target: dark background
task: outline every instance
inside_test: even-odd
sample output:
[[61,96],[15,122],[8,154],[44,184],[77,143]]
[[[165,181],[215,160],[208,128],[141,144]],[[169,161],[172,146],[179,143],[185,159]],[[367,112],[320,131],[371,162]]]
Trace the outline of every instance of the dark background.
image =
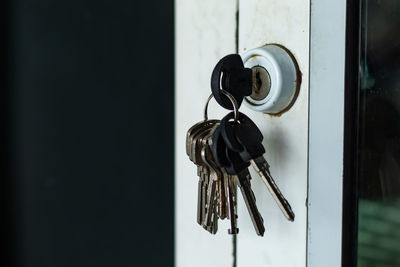
[[1,139],[4,221],[7,227],[2,227],[4,261],[8,266],[39,267],[86,266],[173,266],[173,184],[173,130],[174,124],[173,101],[174,97],[173,80],[173,1],[91,0],[2,0],[1,5]]

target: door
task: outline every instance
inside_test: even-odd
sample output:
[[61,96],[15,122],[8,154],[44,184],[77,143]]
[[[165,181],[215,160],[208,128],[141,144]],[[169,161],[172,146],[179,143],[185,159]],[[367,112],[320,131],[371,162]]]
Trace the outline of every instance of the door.
[[[176,266],[341,266],[342,254],[342,212],[345,73],[346,1],[315,1],[285,0],[216,1],[176,0],[176,118],[175,155],[176,221]],[[211,235],[196,224],[197,183],[196,168],[187,158],[184,145],[186,131],[195,123],[203,119],[203,108],[210,91],[209,81],[212,69],[222,56],[232,53],[242,53],[267,44],[279,44],[287,48],[296,59],[301,75],[301,83],[298,95],[291,108],[278,116],[256,112],[244,106],[240,109],[258,125],[264,136],[265,156],[271,166],[271,171],[282,192],[291,204],[296,216],[294,222],[286,221],[273,199],[255,172],[251,170],[253,190],[256,196],[258,208],[263,215],[266,231],[264,237],[258,237],[255,233],[243,201],[239,196],[238,209],[238,226],[241,232],[236,236],[227,235],[228,222],[221,222],[217,235]],[[210,105],[209,117],[221,119],[227,112],[214,103]]]

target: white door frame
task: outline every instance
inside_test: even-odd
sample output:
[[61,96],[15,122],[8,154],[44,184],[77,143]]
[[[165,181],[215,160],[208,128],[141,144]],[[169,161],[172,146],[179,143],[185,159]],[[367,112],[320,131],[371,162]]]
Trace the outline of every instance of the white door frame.
[[307,267],[329,266],[336,267],[341,266],[342,235],[342,203],[343,169],[344,113],[345,69],[346,5],[346,0],[316,0],[311,2],[310,35],[310,78],[309,111],[309,147],[308,204]]

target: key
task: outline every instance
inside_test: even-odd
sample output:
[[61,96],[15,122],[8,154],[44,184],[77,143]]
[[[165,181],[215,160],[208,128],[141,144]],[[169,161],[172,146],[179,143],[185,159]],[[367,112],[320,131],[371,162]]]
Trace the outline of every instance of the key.
[[[209,131],[207,136],[203,138],[202,142],[202,146],[201,155],[203,162],[205,162],[210,172],[210,183],[208,188],[207,205],[207,209],[204,223],[206,227],[210,227],[215,228],[215,221],[219,219],[215,217],[218,213],[216,207],[216,202],[221,205],[217,206],[223,206],[225,200],[218,197],[219,201],[217,201],[217,197],[218,187],[221,183],[222,178],[222,173],[214,161],[211,150],[209,146],[209,141],[215,129],[215,127]],[[212,229],[211,233],[215,232]],[[222,213],[222,207],[220,207],[221,211]],[[221,197],[221,192],[219,194]]]
[[206,204],[207,198],[207,191],[209,182],[209,176],[208,174],[203,176],[203,182],[201,190],[201,216],[199,224],[203,226],[204,226],[204,223],[206,211],[206,207],[207,203]]
[[244,123],[250,127],[256,129],[258,130],[253,132],[251,138],[254,138],[254,141],[262,142],[263,138],[262,133],[258,129],[258,128],[251,119],[244,114],[239,111],[238,122],[235,123],[233,120],[234,117],[232,112],[224,117],[220,122],[221,134],[227,147],[231,150],[236,152],[240,152],[244,150],[244,148],[237,138],[235,128]]
[[242,160],[236,152],[226,149],[227,158],[230,162],[230,166],[226,167],[227,174],[234,175],[237,177],[238,184],[242,193],[245,203],[256,231],[257,235],[263,236],[265,230],[262,217],[257,208],[255,196],[251,188],[250,182],[251,178],[250,174],[248,170],[249,163]]
[[208,231],[212,234],[216,234],[216,233],[218,230],[218,217],[217,210],[217,206],[215,203],[214,208],[212,216],[212,220],[211,227],[207,228]]
[[[229,149],[235,152],[240,152],[244,149],[242,144],[240,144],[235,135],[235,133],[234,129],[235,125],[234,121],[231,121],[232,117],[228,115],[223,118],[220,122],[220,132],[223,139],[223,141]],[[238,119],[242,118],[244,114],[239,112],[239,117]]]
[[217,183],[218,207],[218,215],[221,220],[227,217],[227,203],[225,189],[225,181],[224,176],[226,173],[223,169],[219,168],[214,159],[211,148],[212,144],[212,138],[217,127],[214,127],[209,133],[203,140],[204,155],[206,158],[202,157],[204,162],[208,163],[210,169],[214,170],[217,174],[218,178]]
[[220,121],[216,120],[206,120],[198,123],[193,126],[189,129],[187,133],[186,144],[186,152],[191,160],[197,165],[197,172],[199,177],[198,186],[198,193],[197,216],[197,221],[201,226],[203,221],[205,213],[205,200],[207,184],[206,178],[208,174],[208,170],[206,165],[201,161],[201,157],[193,155],[192,150],[192,146],[196,137]]
[[[187,133],[186,144],[186,152],[189,157],[191,161],[194,161],[194,157],[192,153],[192,148],[193,140],[196,136],[198,134],[206,128],[220,122],[217,120],[206,120],[198,123],[193,126],[189,129]],[[198,175],[200,174],[202,165],[198,165],[198,169],[197,171]]]
[[242,161],[237,153],[227,149],[226,145],[220,133],[222,127],[218,127],[215,132],[213,138],[213,144],[212,149],[215,160],[219,166],[225,168],[228,175],[236,176],[241,191],[249,213],[255,229],[257,234],[261,236],[264,234],[265,230],[263,223],[263,219],[257,208],[256,203],[255,205],[256,200],[253,192],[251,189],[250,181],[251,177],[249,173],[247,168],[250,164],[250,163]]
[[206,229],[212,233],[215,232],[214,227],[215,223],[213,223],[214,209],[216,191],[217,181],[215,177],[215,173],[212,173],[212,170],[207,162],[205,162],[201,154],[201,152],[204,147],[204,141],[205,139],[218,123],[217,121],[215,124],[210,124],[202,128],[202,130],[199,130],[192,139],[192,151],[190,152],[193,158],[193,160],[196,164],[201,165],[205,173],[204,177],[204,181],[201,190],[201,209],[200,216],[199,220],[201,225]]
[[202,226],[202,222],[204,218],[204,210],[205,202],[203,201],[205,197],[204,193],[205,191],[205,183],[204,178],[207,174],[203,172],[204,167],[200,166],[198,168],[198,175],[199,179],[198,186],[198,193],[197,212],[197,223]]
[[217,167],[219,170],[221,174],[221,178],[218,182],[217,187],[218,185],[218,191],[217,189],[218,195],[218,215],[221,220],[223,220],[228,217],[228,206],[226,194],[226,183],[225,176],[227,176],[227,175],[223,170],[218,167]]
[[[219,179],[218,175],[216,171],[212,169],[210,169],[210,176],[209,174],[210,180],[208,185],[207,194],[207,207],[204,220],[204,225],[208,227],[212,225],[212,217],[214,214],[215,209],[214,208],[216,198],[217,194],[217,180]],[[206,153],[204,149],[203,150],[202,154],[204,158],[203,160],[208,163],[206,157]]]
[[[289,203],[283,195],[273,179],[269,170],[270,166],[263,156],[265,152],[262,142],[263,138],[262,134],[256,125],[245,115],[241,113],[239,117],[240,122],[234,125],[230,124],[224,124],[225,128],[222,129],[227,132],[232,131],[238,142],[243,146],[243,150],[239,154],[242,160],[246,162],[250,162],[253,167],[257,172],[265,184],[286,218],[290,221],[294,221],[295,215]],[[234,114],[230,113],[225,117],[229,118],[233,118]],[[230,139],[224,139],[224,141],[228,144]],[[224,137],[232,136],[232,134],[226,134]]]
[[199,179],[198,184],[198,190],[197,219],[198,224],[202,225],[205,213],[205,203],[204,199],[205,199],[208,180],[207,180],[209,172],[207,167],[204,162],[197,161],[197,163],[195,159],[193,160],[197,167],[197,171]]
[[211,148],[215,163],[221,168],[225,168],[225,167],[230,165],[230,163],[226,156],[226,144],[221,134],[221,125],[215,129],[212,139],[212,144]]
[[220,122],[218,121],[220,120],[206,120],[199,122],[194,125],[188,130],[186,138],[186,151],[187,155],[191,158],[190,153],[191,149],[192,139],[196,132],[197,132],[208,125],[213,125]]
[[192,140],[191,149],[191,153],[193,162],[197,163],[201,163],[204,162],[201,153],[203,146],[204,146],[202,142],[206,138],[216,125],[220,124],[218,123],[214,124],[213,124],[206,126],[200,131],[196,134]]
[[192,140],[192,149],[191,153],[193,157],[193,161],[197,164],[202,166],[203,171],[204,175],[203,176],[203,180],[201,190],[201,207],[200,218],[198,218],[198,222],[200,221],[203,226],[210,226],[210,221],[211,215],[208,215],[207,223],[204,222],[207,215],[207,206],[208,204],[207,199],[211,191],[207,189],[209,189],[211,178],[210,180],[211,171],[207,163],[202,159],[201,153],[203,146],[203,141],[205,138],[212,130],[218,123],[217,121],[216,124],[212,124],[205,127],[195,135]]
[[230,228],[228,231],[229,234],[236,234],[239,232],[239,228],[237,228],[237,224],[236,199],[236,186],[234,182],[234,176],[228,175],[223,167],[229,165],[229,162],[225,155],[225,145],[222,138],[220,134],[220,127],[217,127],[214,132],[211,143],[211,148],[214,160],[217,165],[223,172],[225,183],[227,203],[228,214],[230,222]]
[[227,198],[228,211],[228,215],[230,222],[230,228],[228,231],[229,234],[238,234],[239,230],[237,227],[237,223],[236,221],[237,217],[236,208],[236,193],[234,181],[233,182],[234,177],[229,175],[224,171],[225,172],[224,177],[225,183],[225,187]]
[[251,95],[252,91],[253,75],[251,69],[245,68],[242,60],[240,56],[236,54],[232,54],[224,57],[218,62],[213,70],[211,80],[211,89],[214,97],[219,104],[223,107],[227,109],[234,109],[231,100],[222,93],[221,94],[221,89],[223,89],[230,93],[235,99],[239,108],[242,102],[244,97]]

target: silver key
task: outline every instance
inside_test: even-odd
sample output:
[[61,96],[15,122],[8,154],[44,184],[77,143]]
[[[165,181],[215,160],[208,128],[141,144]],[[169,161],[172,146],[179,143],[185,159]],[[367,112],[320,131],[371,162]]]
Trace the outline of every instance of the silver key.
[[206,165],[201,161],[201,157],[197,156],[197,157],[192,153],[193,149],[192,148],[195,138],[200,134],[219,121],[217,120],[206,120],[196,124],[189,129],[187,133],[186,144],[186,152],[190,159],[192,161],[198,166],[197,169],[198,177],[199,175],[198,187],[197,222],[201,225],[204,219],[205,209],[205,202],[204,200],[206,187],[207,187],[205,179],[208,174],[208,170]]
[[219,123],[219,120],[204,120],[194,125],[188,130],[186,138],[186,152],[190,159],[193,161],[192,159],[193,157],[191,153],[192,151],[193,138],[202,130],[210,125],[214,125],[217,123]]
[[217,184],[217,192],[218,202],[217,209],[219,218],[223,220],[228,216],[227,203],[225,188],[225,182],[224,175],[225,173],[223,169],[219,168],[215,162],[211,149],[212,143],[212,138],[216,128],[219,125],[217,124],[209,133],[203,140],[204,151],[206,159],[202,159],[209,165],[209,169],[211,169],[216,172],[218,177]]
[[236,177],[237,177],[238,183],[239,186],[249,213],[254,227],[258,236],[263,236],[265,230],[262,217],[258,210],[257,206],[256,205],[256,200],[253,191],[252,192],[250,181],[251,177],[249,172],[247,168],[246,169],[238,173]]
[[228,206],[227,202],[225,181],[224,174],[221,169],[217,169],[220,173],[221,179],[219,179],[217,184],[218,192],[218,215],[221,220],[222,220],[228,217]]
[[265,184],[278,205],[281,210],[285,216],[289,221],[294,221],[295,215],[291,208],[289,203],[283,195],[276,184],[270,173],[269,168],[270,167],[268,163],[263,156],[258,158],[249,160],[253,167],[257,172]]
[[204,218],[204,213],[203,209],[204,205],[203,198],[204,186],[205,188],[204,182],[205,184],[204,177],[205,175],[202,170],[203,168],[202,166],[198,166],[198,175],[199,179],[198,186],[198,194],[197,213],[197,223],[202,226],[202,222]]
[[[215,162],[214,164],[211,151],[207,144],[206,137],[202,143],[203,146],[201,151],[201,155],[203,162],[205,162],[208,167],[209,171],[210,171],[208,188],[207,193],[207,209],[204,223],[206,227],[211,226],[213,217],[216,209],[215,204],[216,204],[218,180],[222,179],[221,174],[216,167]],[[209,134],[212,133],[212,129]]]
[[215,203],[213,206],[214,210],[212,212],[211,224],[207,226],[203,225],[204,230],[205,229],[212,234],[216,234],[216,233],[218,229],[218,219],[217,208],[216,210],[217,205]]
[[[200,213],[198,210],[198,221],[201,225],[205,226],[209,226],[209,224],[205,225],[204,222],[206,214],[206,209],[207,203],[206,199],[208,196],[208,189],[210,182],[210,170],[208,165],[204,161],[201,156],[201,151],[203,147],[203,140],[208,134],[215,125],[209,124],[201,130],[193,137],[192,142],[191,154],[193,158],[192,159],[196,164],[201,166],[202,173],[203,173],[201,181],[201,191],[200,193],[201,197],[200,201],[201,205]],[[199,207],[199,202],[198,205]]]
[[250,164],[243,161],[237,153],[230,150],[226,148],[226,155],[230,165],[226,167],[227,173],[231,175],[236,175],[238,183],[252,221],[257,234],[263,236],[265,229],[263,223],[263,219],[257,208],[256,203],[256,199],[254,194],[251,188],[251,176],[247,168]]
[[[227,138],[228,143],[233,147],[235,143],[230,141],[234,140],[242,146],[242,149],[239,153],[241,159],[245,162],[250,162],[258,173],[267,187],[287,219],[293,221],[295,216],[290,205],[278,188],[273,179],[269,171],[269,165],[263,156],[265,149],[262,143],[263,135],[257,126],[246,116],[242,114],[240,122],[229,128],[224,127],[224,133],[228,136],[233,134],[235,138]],[[226,122],[226,118],[223,122]]]
[[203,225],[207,227],[212,225],[211,224],[213,216],[215,210],[214,207],[216,200],[217,180],[218,178],[216,173],[212,171],[211,171],[210,175],[210,179],[207,190],[207,198],[206,211]]
[[210,124],[212,124],[216,122],[220,122],[217,120],[203,120],[205,121],[201,121],[192,126],[187,132],[186,139],[186,152],[189,157],[190,157],[190,151],[192,140],[193,137],[196,132],[200,130],[204,127]]
[[234,178],[236,177],[228,175],[223,169],[223,175],[225,183],[224,184],[226,192],[227,202],[228,215],[230,222],[230,228],[228,231],[229,234],[238,234],[239,230],[239,228],[237,228],[237,223],[236,218],[237,220],[236,205],[236,186],[234,180]]

